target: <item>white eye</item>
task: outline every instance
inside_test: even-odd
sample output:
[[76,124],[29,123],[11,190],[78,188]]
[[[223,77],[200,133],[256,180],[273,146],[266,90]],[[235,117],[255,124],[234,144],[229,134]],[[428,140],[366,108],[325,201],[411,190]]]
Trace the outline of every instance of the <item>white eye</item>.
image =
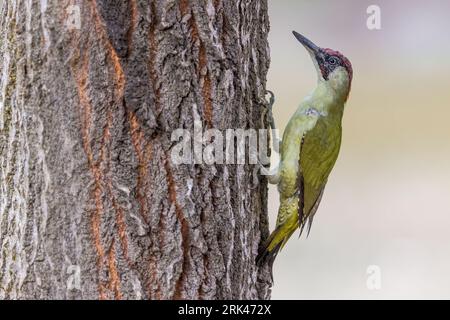
[[335,57],[331,57],[328,59],[328,63],[332,65],[335,65],[339,63],[338,59]]

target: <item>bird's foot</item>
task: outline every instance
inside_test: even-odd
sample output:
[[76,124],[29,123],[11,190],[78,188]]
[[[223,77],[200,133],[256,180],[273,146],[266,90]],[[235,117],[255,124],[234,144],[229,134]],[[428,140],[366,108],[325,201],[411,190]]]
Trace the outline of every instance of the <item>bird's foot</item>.
[[279,138],[278,131],[276,127],[274,118],[273,113],[273,107],[275,103],[275,96],[273,92],[269,90],[265,92],[269,95],[269,99],[267,102],[267,107],[266,111],[263,115],[263,117],[267,114],[269,125],[272,131],[272,148],[275,152],[279,153],[279,146],[281,145],[281,141]]
[[273,168],[275,169],[270,169],[270,165],[269,167],[264,166],[259,162],[257,163],[259,164],[254,167],[258,170],[259,170],[259,175],[261,176],[265,176],[270,184],[274,184],[274,185],[278,184],[280,180],[279,167]]

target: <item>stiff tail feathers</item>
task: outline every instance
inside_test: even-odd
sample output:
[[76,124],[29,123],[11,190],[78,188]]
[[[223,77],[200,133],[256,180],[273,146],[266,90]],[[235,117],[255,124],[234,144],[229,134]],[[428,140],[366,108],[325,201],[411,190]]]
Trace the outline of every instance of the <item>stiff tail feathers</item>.
[[264,243],[260,250],[256,259],[256,263],[259,267],[265,264],[268,264],[272,270],[272,268],[276,257],[279,252],[283,247],[289,237],[292,233],[281,239],[278,237],[279,233],[283,231],[281,228],[277,228],[269,237]]
[[266,241],[264,245],[260,251],[259,252],[257,257],[256,258],[256,263],[259,267],[266,264],[270,266],[270,270],[271,268],[272,270],[273,264],[278,253],[281,248],[282,244],[281,242],[279,243],[271,250],[268,249],[270,242]]

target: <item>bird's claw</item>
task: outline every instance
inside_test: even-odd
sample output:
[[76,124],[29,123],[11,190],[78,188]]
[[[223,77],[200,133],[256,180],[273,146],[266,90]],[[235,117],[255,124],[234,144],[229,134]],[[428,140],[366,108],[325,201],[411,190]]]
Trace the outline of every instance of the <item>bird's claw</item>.
[[253,173],[253,182],[251,188],[251,189],[255,189],[259,184],[259,177],[261,176],[265,176],[268,180],[269,183],[273,184],[277,184],[279,180],[278,179],[278,175],[276,171],[274,174],[270,168],[270,164],[268,168],[262,164],[258,160],[258,163],[254,166]]
[[269,103],[269,107],[271,110],[275,102],[275,96],[273,92],[269,90],[266,90],[266,94],[269,94],[270,96]]

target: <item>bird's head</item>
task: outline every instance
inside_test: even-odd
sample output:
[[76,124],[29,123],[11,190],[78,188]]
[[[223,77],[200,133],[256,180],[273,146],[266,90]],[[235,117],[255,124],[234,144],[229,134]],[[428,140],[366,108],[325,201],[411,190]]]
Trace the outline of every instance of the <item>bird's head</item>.
[[346,101],[350,91],[353,74],[352,66],[349,60],[344,55],[337,51],[327,48],[320,48],[311,41],[302,35],[294,31],[292,32],[297,39],[306,49],[310,54],[315,65],[318,75],[320,81],[327,81],[334,89],[340,93],[342,93]]

